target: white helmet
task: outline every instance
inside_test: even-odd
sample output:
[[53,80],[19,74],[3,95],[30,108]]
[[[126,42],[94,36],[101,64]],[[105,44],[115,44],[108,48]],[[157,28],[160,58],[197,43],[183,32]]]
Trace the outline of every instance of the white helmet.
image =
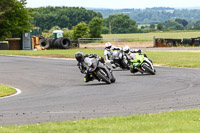
[[125,53],[129,53],[130,49],[129,46],[125,46],[124,45],[123,50]]
[[105,49],[110,49],[112,46],[113,45],[109,42],[108,41],[105,45]]

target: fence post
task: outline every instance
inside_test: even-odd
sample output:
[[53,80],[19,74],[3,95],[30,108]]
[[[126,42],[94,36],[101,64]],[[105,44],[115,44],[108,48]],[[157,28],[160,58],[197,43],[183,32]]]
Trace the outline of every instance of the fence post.
[[156,39],[154,35],[153,38],[153,47],[156,47]]
[[80,48],[80,38],[78,38],[78,40],[77,44],[78,42],[77,47]]

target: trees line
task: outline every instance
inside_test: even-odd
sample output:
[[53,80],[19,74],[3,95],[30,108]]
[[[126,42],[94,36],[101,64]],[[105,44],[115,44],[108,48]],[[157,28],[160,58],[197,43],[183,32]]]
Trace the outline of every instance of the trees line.
[[148,28],[143,27],[139,28],[138,27],[135,20],[131,19],[130,16],[125,13],[121,14],[110,15],[106,18],[103,18],[102,14],[98,12],[91,10],[86,10],[85,8],[71,7],[51,7],[33,8],[26,9],[26,0],[1,0],[0,3],[2,6],[0,9],[0,28],[1,26],[0,35],[1,40],[7,37],[13,37],[18,34],[25,32],[30,31],[33,26],[39,26],[44,31],[48,32],[52,32],[51,28],[57,26],[65,31],[65,35],[73,39],[73,40],[82,37],[89,38],[87,37],[94,38],[101,38],[101,34],[107,34],[130,33],[140,33],[153,31],[158,30],[185,30],[183,29],[192,30],[200,30],[200,21],[190,22],[184,19],[171,19],[161,23],[151,23],[150,27]]
[[26,2],[26,0],[19,0],[21,1],[15,0],[0,0],[0,36],[0,40],[2,40],[8,37],[11,37],[24,32],[29,31],[32,27],[33,26],[29,21],[31,18],[29,11],[25,8]]
[[149,24],[153,22],[158,22],[156,23],[162,22],[162,23],[168,20],[174,19],[178,18],[187,20],[189,22],[193,22],[199,20],[200,20],[200,9],[179,9],[163,7],[153,7],[155,8],[137,9],[96,9],[94,8],[93,10],[102,14],[103,18],[107,18],[110,15],[115,14],[119,14],[123,13],[128,15],[131,19],[136,20],[138,24]]

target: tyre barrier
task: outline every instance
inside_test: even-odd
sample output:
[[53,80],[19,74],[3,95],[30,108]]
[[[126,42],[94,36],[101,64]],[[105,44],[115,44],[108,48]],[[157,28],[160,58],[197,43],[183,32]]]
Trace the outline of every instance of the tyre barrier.
[[47,41],[47,40],[43,38],[39,40],[39,45],[45,48],[46,49],[48,49],[50,46],[49,41]]
[[158,47],[165,47],[180,46],[200,46],[200,37],[196,37],[198,38],[190,38],[176,39],[160,38],[156,38],[155,41],[155,46]]
[[71,47],[72,45],[72,44],[71,40],[65,37],[63,37],[56,39],[57,38],[52,38],[42,39],[44,38],[40,39],[40,43],[39,44],[46,49],[51,48],[52,48],[67,49]]

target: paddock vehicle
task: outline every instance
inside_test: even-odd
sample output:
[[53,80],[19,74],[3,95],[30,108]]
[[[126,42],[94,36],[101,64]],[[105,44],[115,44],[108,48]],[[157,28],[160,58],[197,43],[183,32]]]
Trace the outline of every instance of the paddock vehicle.
[[87,66],[87,73],[89,73],[90,77],[94,78],[92,79],[97,79],[98,81],[102,81],[108,84],[113,83],[116,81],[115,77],[113,75],[112,70],[107,67],[104,63],[105,63],[102,57],[101,59],[98,58],[90,58],[88,57],[84,59],[84,61]]
[[130,54],[130,58],[131,66],[130,64],[131,69],[135,69],[143,74],[143,73],[147,73],[150,74],[155,75],[156,71],[151,60],[144,56],[144,53],[132,53]]
[[124,54],[123,50],[119,50],[121,51],[113,51],[112,60],[114,61],[110,63],[113,64],[111,63],[115,64],[116,67],[119,67],[123,69],[129,69],[129,65],[128,58],[126,55],[127,54]]

